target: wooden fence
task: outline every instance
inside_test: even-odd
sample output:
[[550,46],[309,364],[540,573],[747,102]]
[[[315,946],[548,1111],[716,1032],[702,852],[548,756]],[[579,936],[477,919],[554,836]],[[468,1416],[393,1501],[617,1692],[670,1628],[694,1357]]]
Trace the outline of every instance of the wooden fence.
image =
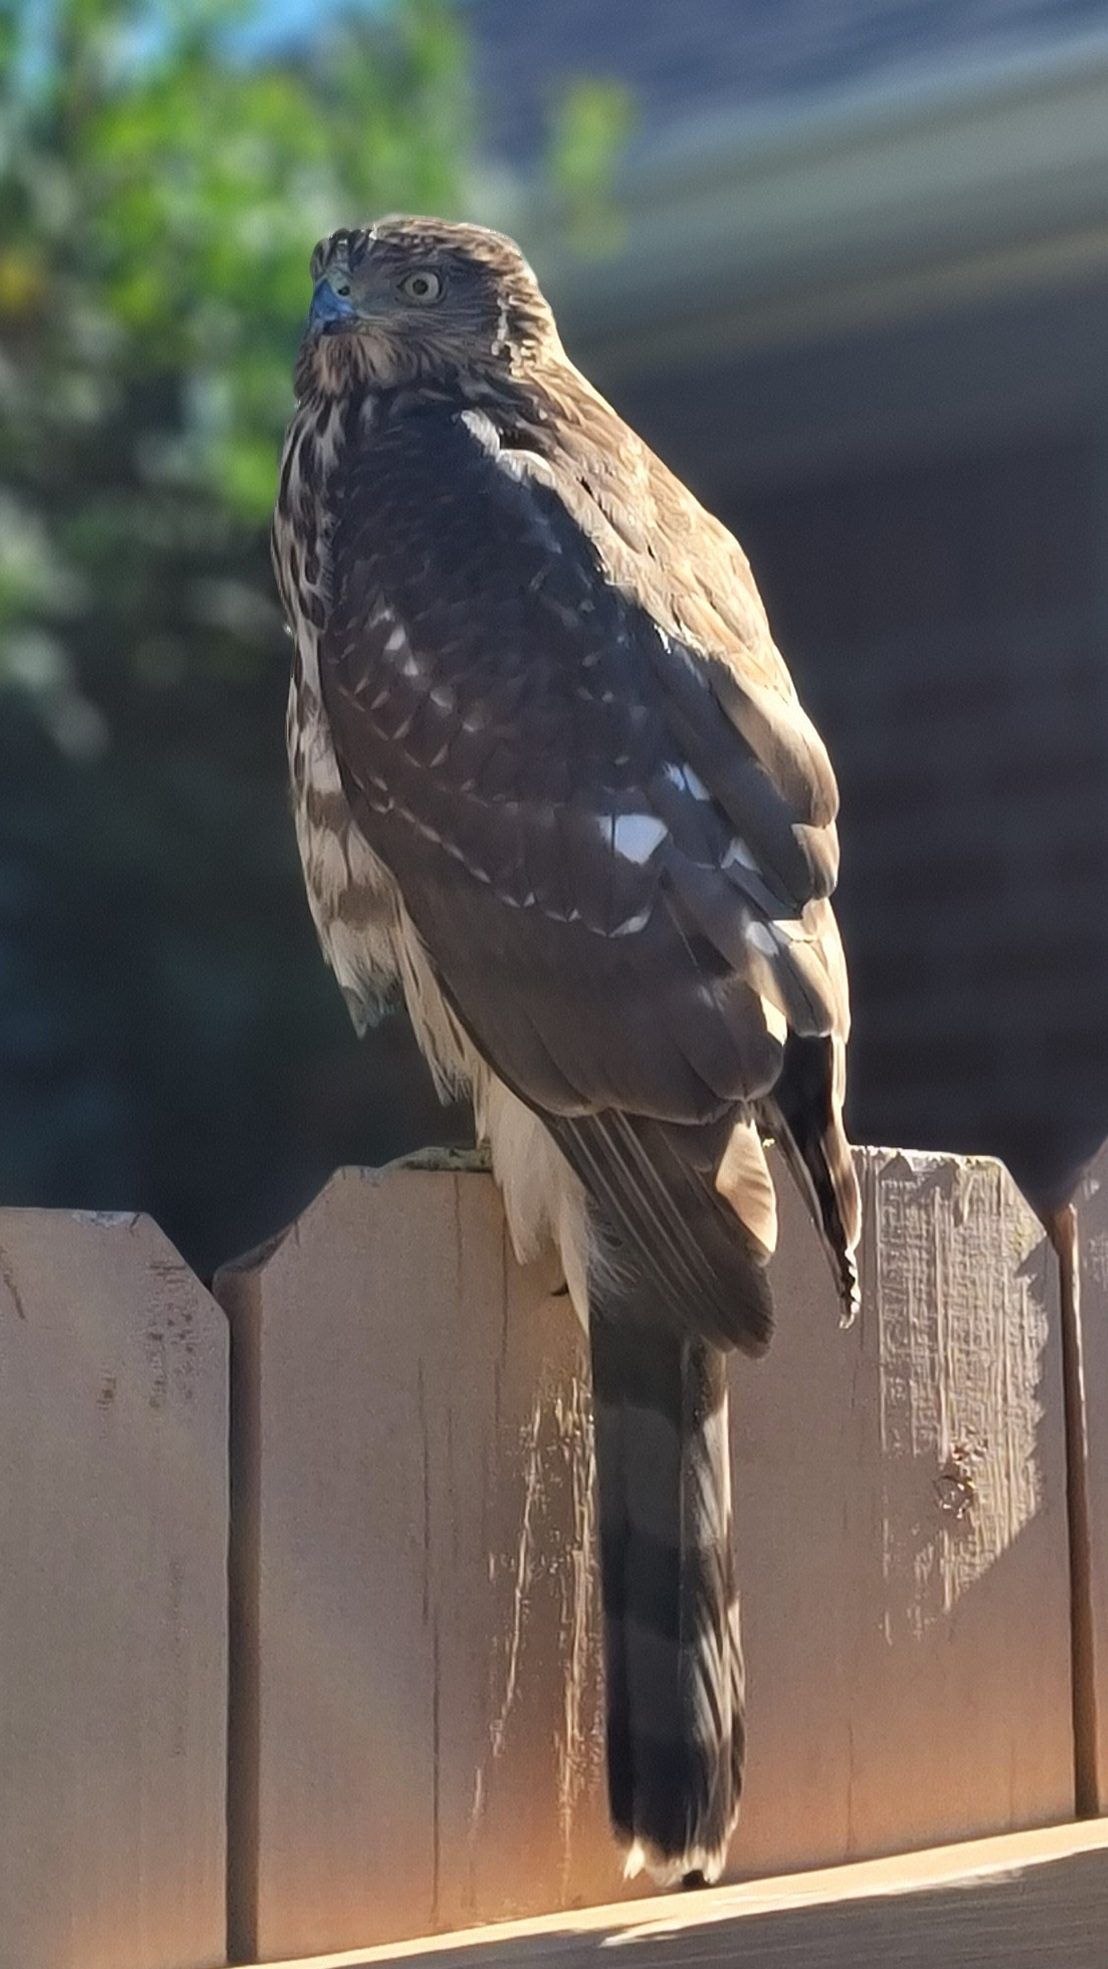
[[[464,1158],[429,1158],[379,1171],[341,1171],[289,1230],[203,1287],[148,1219],[58,1212],[0,1211],[0,1969],[198,1969],[365,1946],[490,1920],[611,1900],[622,1890],[604,1812],[587,1380],[582,1338],[548,1271],[513,1264],[491,1180]],[[767,1362],[734,1366],[733,1473],[748,1662],[751,1752],[747,1798],[731,1861],[736,1877],[820,1865],[1073,1818],[1078,1767],[1087,1808],[1108,1792],[1108,1665],[1108,1158],[1080,1203],[1086,1400],[1066,1384],[1055,1264],[1037,1221],[993,1162],[866,1150],[862,1317],[844,1334],[820,1252],[786,1178],[776,1282],[779,1332]],[[1072,1510],[1076,1478],[1088,1489],[1088,1532]]]

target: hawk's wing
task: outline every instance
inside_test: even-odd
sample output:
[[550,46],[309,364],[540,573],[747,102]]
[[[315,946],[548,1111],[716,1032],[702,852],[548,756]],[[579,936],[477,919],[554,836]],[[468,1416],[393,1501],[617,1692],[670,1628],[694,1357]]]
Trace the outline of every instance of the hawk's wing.
[[525,1101],[548,1117],[561,1146],[634,1248],[663,1270],[684,1302],[715,1290],[696,1316],[703,1329],[752,1345],[764,1337],[769,1303],[734,1303],[688,1207],[706,1189],[732,1243],[737,1226],[712,1184],[739,1104],[770,1099],[781,1075],[786,1032],[816,1042],[846,1030],[845,989],[835,923],[824,899],[835,878],[834,783],[819,741],[790,694],[757,674],[746,688],[740,662],[705,659],[662,628],[640,595],[614,580],[580,515],[581,483],[568,487],[546,462],[498,450],[487,419],[429,406],[386,421],[340,475],[331,545],[332,595],[320,649],[322,690],[345,791],[365,837],[394,875],[442,988],[480,1053]]

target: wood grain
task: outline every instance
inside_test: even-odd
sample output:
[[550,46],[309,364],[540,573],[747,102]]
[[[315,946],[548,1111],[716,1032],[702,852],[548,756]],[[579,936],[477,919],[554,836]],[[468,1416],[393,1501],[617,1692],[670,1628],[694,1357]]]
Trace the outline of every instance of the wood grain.
[[227,1523],[227,1327],[219,1307],[148,1218],[5,1209],[0,1214],[0,1830],[0,1964],[3,1969],[198,1969],[225,1961],[226,1577]]
[[582,1337],[567,1300],[549,1297],[550,1270],[520,1271],[508,1254],[498,1200],[487,1176],[421,1169],[339,1173],[291,1232],[261,1259],[217,1279],[244,1366],[236,1435],[256,1405],[254,1464],[236,1481],[236,1512],[258,1525],[259,1550],[240,1549],[238,1575],[257,1596],[235,1682],[246,1696],[246,1734],[233,1724],[232,1744],[255,1760],[233,1814],[233,1947],[269,1955],[413,1932],[610,1896],[618,1880],[602,1799],[600,1695],[591,1562],[591,1465]]
[[859,1154],[864,1206],[861,1317],[842,1333],[834,1294],[792,1185],[778,1180],[783,1220],[774,1277],[779,1331],[764,1363],[734,1369],[735,1511],[749,1664],[750,1758],[745,1807],[731,1857],[741,1874],[824,1864],[1060,1820],[1072,1811],[1068,1536],[1056,1266],[1039,1223],[998,1164],[985,1160],[873,1150]]

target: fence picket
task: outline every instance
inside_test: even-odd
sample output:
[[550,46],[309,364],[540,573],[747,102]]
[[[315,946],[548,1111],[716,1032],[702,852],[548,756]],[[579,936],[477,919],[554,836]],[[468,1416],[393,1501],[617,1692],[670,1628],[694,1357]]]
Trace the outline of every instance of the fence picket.
[[0,1803],[0,1969],[211,1969],[225,1961],[226,1558],[227,1532],[227,1329],[223,1313],[154,1224],[143,1218],[15,1209],[0,1211]]

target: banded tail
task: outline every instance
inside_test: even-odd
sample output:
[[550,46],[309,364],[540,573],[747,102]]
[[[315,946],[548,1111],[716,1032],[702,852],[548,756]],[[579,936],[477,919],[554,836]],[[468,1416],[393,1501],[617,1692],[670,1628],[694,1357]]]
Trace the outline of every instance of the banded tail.
[[743,1668],[732,1548],[726,1355],[708,1341],[646,1317],[638,1319],[620,1294],[614,1316],[596,1292],[590,1322],[606,1663],[609,1803],[615,1835],[626,1845],[628,1875],[645,1865],[662,1882],[712,1880],[720,1873],[738,1814],[744,1747]]

